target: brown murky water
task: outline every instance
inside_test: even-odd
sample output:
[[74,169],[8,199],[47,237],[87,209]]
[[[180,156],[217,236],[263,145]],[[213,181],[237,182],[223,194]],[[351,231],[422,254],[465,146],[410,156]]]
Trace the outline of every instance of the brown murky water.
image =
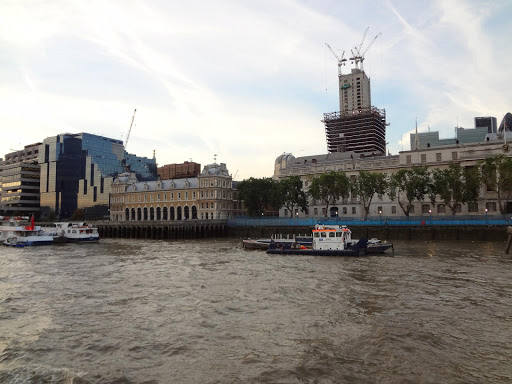
[[107,239],[98,244],[53,246],[21,249],[0,248],[0,383],[405,383],[512,383],[512,257],[503,256],[504,243],[422,242],[395,242],[395,257],[338,258],[269,256],[260,251],[244,251],[236,240],[210,240],[169,242]]

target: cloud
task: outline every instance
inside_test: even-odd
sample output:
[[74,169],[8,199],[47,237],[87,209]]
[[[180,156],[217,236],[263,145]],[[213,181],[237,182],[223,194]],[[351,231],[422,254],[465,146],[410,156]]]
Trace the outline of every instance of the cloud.
[[416,116],[420,127],[451,133],[458,115],[462,126],[471,126],[475,114],[494,115],[500,119],[509,107],[505,95],[511,77],[503,63],[510,62],[510,54],[499,46],[510,27],[503,25],[501,32],[489,27],[499,14],[511,9],[506,2],[494,3],[480,13],[477,4],[466,1],[419,3],[391,1],[371,7],[349,3],[280,1],[239,2],[235,1],[171,3],[130,1],[88,2],[76,1],[39,1],[28,6],[15,0],[0,3],[0,103],[0,122],[10,128],[0,143],[0,155],[19,144],[25,145],[62,132],[90,132],[116,138],[126,137],[134,107],[137,112],[128,150],[142,156],[151,156],[154,149],[160,164],[193,159],[204,164],[212,161],[214,152],[238,177],[271,176],[275,158],[284,151],[304,155],[326,152],[322,112],[333,112],[338,106],[337,63],[323,43],[348,51],[360,40],[365,27],[357,24],[361,18],[339,17],[347,14],[364,15],[366,24],[372,26],[368,35],[383,32],[367,55],[365,67],[372,76],[372,99],[378,108],[386,108],[391,123],[387,138],[394,153],[400,150],[402,133],[412,130]]

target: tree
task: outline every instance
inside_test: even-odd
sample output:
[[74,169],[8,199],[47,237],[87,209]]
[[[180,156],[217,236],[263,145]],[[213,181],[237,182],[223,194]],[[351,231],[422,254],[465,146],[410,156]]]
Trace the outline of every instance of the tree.
[[339,198],[344,198],[348,197],[351,187],[350,179],[342,172],[331,171],[331,172],[322,174],[313,178],[309,189],[309,193],[313,199],[322,201],[325,205],[325,218],[327,215],[329,205],[334,205]]
[[358,196],[363,204],[365,215],[365,219],[368,215],[372,200],[375,194],[382,198],[388,188],[388,183],[386,175],[382,173],[369,172],[365,171],[360,171],[353,185],[353,194]]
[[239,183],[237,187],[238,195],[238,199],[242,201],[249,215],[252,216],[261,215],[266,209],[270,207],[278,210],[282,205],[282,199],[280,198],[277,186],[277,182],[270,178],[252,178],[252,177]]
[[423,201],[425,194],[428,194],[431,178],[427,167],[421,166],[417,166],[410,169],[401,169],[390,177],[388,188],[388,195],[393,202],[395,198],[406,216],[409,216],[411,204],[414,200]]
[[447,169],[434,169],[432,177],[433,183],[433,189],[440,198],[450,209],[454,216],[456,213],[457,205],[469,202],[474,202],[478,199],[481,182],[481,176],[477,167],[471,167],[463,168],[458,164],[451,163]]
[[293,216],[294,209],[297,205],[302,211],[306,211],[307,207],[308,207],[306,194],[302,188],[302,181],[299,176],[292,176],[280,180],[278,184],[279,198],[282,201],[282,205],[288,209],[292,216]]
[[494,190],[497,194],[499,209],[502,214],[506,214],[508,204],[512,199],[512,158],[502,155],[498,155],[500,156],[488,158],[483,161],[483,171],[486,176],[485,182],[488,188]]
[[83,209],[78,209],[80,208],[76,209],[70,218],[72,220],[84,220],[85,218],[85,213]]

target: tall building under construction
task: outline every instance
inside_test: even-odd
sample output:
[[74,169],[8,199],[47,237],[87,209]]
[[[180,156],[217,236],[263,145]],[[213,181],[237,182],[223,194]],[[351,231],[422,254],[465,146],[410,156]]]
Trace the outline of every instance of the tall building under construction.
[[354,66],[349,74],[341,74],[341,67],[348,60],[343,58],[343,54],[340,59],[333,50],[329,47],[338,60],[339,96],[339,102],[340,108],[339,112],[324,113],[324,120],[328,152],[344,152],[353,151],[359,153],[372,153],[376,155],[386,154],[386,142],[385,138],[386,128],[386,114],[384,109],[379,109],[371,105],[371,96],[370,79],[363,70],[364,55],[378,36],[378,34],[361,53],[362,43],[352,50],[353,56],[349,59]]

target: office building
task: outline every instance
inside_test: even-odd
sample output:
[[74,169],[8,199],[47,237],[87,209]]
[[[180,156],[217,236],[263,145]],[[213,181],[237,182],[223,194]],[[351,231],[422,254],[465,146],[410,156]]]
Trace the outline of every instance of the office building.
[[40,203],[40,168],[37,162],[40,143],[36,143],[25,146],[22,150],[12,152],[5,155],[5,160],[0,162],[0,215],[7,216],[19,215],[28,216],[33,214],[35,217],[39,217]]
[[410,140],[411,150],[420,149],[441,147],[444,146],[452,146],[458,144],[468,144],[477,143],[485,141],[488,134],[488,126],[472,128],[465,128],[459,127],[455,129],[456,137],[452,138],[440,139],[438,131],[432,132],[422,132],[417,134],[417,144],[418,148],[416,148],[416,133],[410,133]]
[[476,129],[477,128],[487,128],[487,133],[497,133],[497,119],[494,117],[475,117],[474,120]]
[[44,215],[54,215],[61,218],[69,218],[77,209],[81,209],[87,219],[108,217],[110,188],[114,177],[128,169],[137,174],[140,180],[154,180],[156,176],[156,160],[129,154],[124,150],[123,141],[85,133],[78,134],[63,134],[47,138],[43,142],[39,148],[39,163],[41,170],[40,190],[41,194],[41,210]]
[[371,105],[371,93],[370,80],[363,69],[362,64],[365,55],[358,55],[350,59],[355,66],[349,74],[342,74],[340,65],[343,60],[339,60],[339,112],[325,113],[322,121],[325,126],[326,139],[328,152],[341,152],[372,153],[376,155],[384,155],[386,151],[386,114],[384,109],[379,109]]

